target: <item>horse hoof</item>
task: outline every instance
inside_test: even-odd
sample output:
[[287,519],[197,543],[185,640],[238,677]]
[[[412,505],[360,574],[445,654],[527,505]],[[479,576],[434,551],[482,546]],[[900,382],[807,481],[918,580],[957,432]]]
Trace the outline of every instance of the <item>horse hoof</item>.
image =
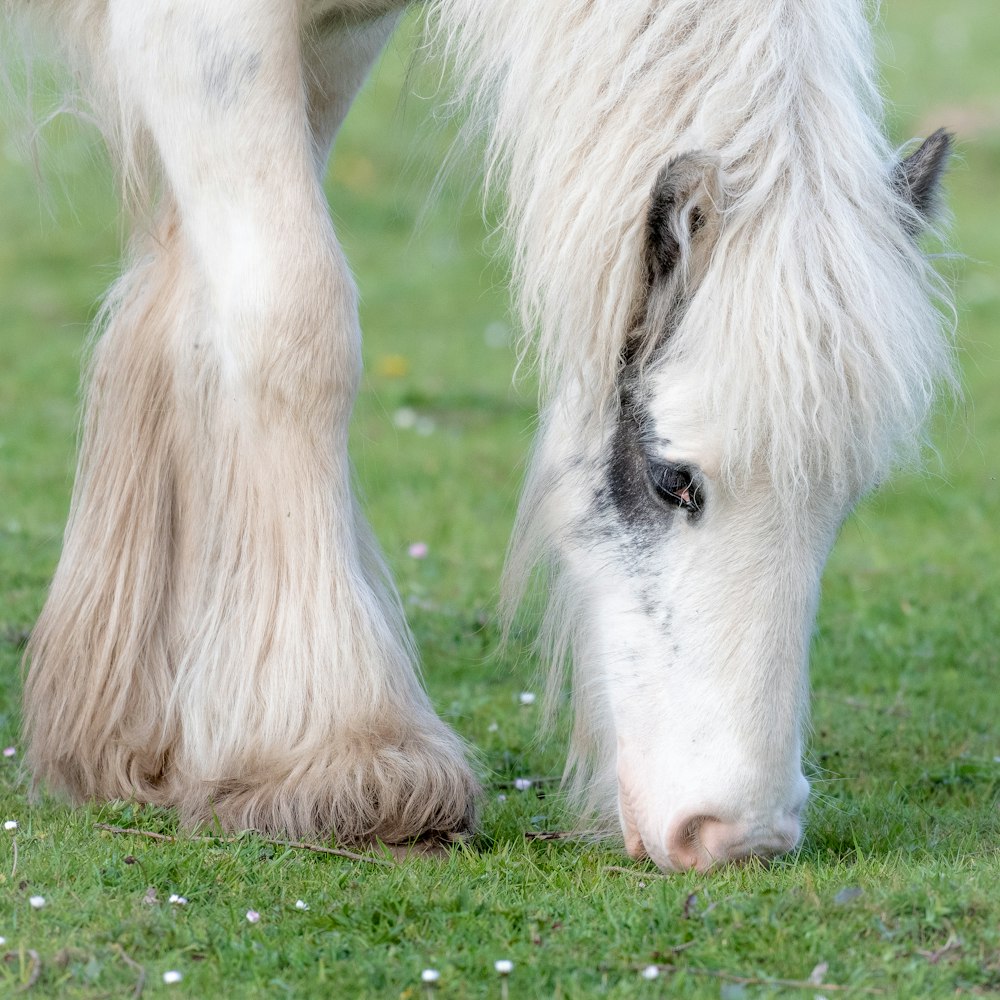
[[193,782],[178,790],[177,801],[185,826],[218,825],[230,832],[252,829],[264,834],[295,838],[330,837],[341,843],[383,842],[397,845],[421,838],[448,838],[474,829],[480,786],[463,755],[459,741],[441,725],[441,732],[406,734],[395,739],[356,738],[341,745],[268,762],[261,761],[234,778]]

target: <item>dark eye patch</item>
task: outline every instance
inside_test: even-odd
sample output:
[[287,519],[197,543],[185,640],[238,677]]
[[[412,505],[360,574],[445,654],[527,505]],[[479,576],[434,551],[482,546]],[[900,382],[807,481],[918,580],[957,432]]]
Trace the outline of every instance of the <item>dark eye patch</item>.
[[655,493],[663,502],[682,509],[691,514],[699,514],[704,508],[704,497],[697,474],[687,466],[671,463],[661,463],[649,460],[646,465],[650,482]]

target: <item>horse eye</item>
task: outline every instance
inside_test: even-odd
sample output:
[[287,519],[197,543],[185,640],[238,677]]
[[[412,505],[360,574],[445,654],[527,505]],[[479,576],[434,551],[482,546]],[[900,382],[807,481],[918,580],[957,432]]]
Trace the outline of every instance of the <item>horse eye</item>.
[[703,497],[695,473],[688,467],[672,464],[662,464],[651,462],[648,465],[649,478],[655,491],[661,499],[690,513],[700,512],[703,507]]

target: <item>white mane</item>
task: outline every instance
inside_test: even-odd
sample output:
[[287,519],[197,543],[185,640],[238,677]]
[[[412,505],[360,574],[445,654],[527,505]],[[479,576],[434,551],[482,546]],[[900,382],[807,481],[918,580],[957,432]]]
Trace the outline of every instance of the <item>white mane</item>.
[[489,132],[488,178],[507,187],[505,227],[523,328],[535,344],[545,387],[556,394],[567,379],[579,380],[599,406],[612,399],[621,350],[645,285],[644,222],[655,174],[672,156],[701,148],[721,156],[727,197],[721,239],[705,279],[668,351],[693,355],[715,375],[711,410],[726,419],[725,469],[736,475],[762,454],[779,484],[795,492],[818,469],[863,488],[886,474],[900,452],[912,454],[939,382],[950,374],[950,346],[928,291],[941,295],[940,283],[903,228],[907,210],[886,181],[894,156],[884,137],[869,28],[862,0],[752,0],[728,5],[676,0],[581,0],[536,4],[475,0],[436,0],[440,22],[472,110],[472,121]]

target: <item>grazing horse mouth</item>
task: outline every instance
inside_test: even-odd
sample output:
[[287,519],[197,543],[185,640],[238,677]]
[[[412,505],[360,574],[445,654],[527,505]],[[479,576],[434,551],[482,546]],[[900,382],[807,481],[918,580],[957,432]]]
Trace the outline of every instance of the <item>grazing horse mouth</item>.
[[619,815],[626,852],[635,859],[651,858],[663,871],[693,871],[706,872],[726,865],[755,859],[766,862],[795,849],[802,836],[802,816],[808,795],[808,786],[803,777],[796,783],[794,804],[790,809],[778,808],[769,813],[761,813],[750,806],[744,818],[733,817],[733,811],[699,806],[679,809],[663,823],[649,822],[649,812],[638,801],[640,796],[627,774],[619,776]]
[[787,816],[771,824],[759,823],[754,825],[724,822],[715,816],[699,815],[676,822],[666,839],[665,852],[660,850],[649,851],[638,829],[631,825],[625,832],[626,852],[636,860],[649,857],[666,870],[707,872],[725,865],[744,863],[752,859],[767,862],[794,849],[801,838],[801,824],[797,816]]

